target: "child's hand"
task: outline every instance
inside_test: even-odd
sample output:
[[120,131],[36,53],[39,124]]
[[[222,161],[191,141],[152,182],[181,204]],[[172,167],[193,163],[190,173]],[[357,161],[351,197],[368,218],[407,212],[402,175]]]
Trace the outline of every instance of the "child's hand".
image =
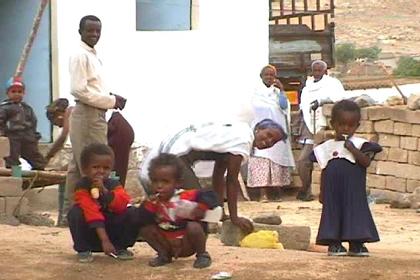
[[111,253],[116,254],[116,250],[112,243],[108,240],[104,240],[103,242],[102,240],[102,248],[103,252],[107,255],[110,255]]
[[195,220],[200,220],[204,218],[205,214],[205,210],[202,209],[197,206],[191,213],[191,215],[194,219]]
[[351,141],[347,138],[344,143],[344,147],[350,151],[355,150],[353,149],[357,149],[356,148],[353,143],[352,141]]
[[103,178],[101,177],[96,177],[92,179],[92,186],[97,188],[101,191],[99,192],[104,192],[106,191],[106,187],[105,189],[103,182]]

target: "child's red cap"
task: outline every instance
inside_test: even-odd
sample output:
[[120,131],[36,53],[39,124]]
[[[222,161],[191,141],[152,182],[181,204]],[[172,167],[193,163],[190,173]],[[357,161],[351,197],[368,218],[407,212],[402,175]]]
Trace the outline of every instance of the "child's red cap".
[[6,86],[6,88],[7,90],[11,88],[11,87],[18,86],[24,89],[25,87],[25,85],[22,80],[22,77],[12,77],[7,81]]

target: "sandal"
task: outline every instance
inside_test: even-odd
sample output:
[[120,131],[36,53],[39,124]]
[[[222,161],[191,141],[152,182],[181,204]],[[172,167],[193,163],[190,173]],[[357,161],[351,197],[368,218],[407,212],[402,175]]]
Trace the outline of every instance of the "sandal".
[[196,255],[196,259],[193,264],[193,267],[196,268],[200,269],[205,268],[210,266],[212,262],[211,258],[208,252],[203,252],[205,253],[198,254]]
[[164,256],[159,255],[148,262],[149,266],[154,267],[156,267],[163,266],[172,262],[171,258]]

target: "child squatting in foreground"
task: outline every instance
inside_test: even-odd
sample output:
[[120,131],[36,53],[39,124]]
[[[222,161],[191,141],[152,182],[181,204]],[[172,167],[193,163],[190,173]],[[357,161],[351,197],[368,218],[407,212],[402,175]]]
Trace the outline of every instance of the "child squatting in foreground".
[[[368,205],[366,190],[366,170],[375,154],[383,150],[378,144],[353,135],[360,124],[361,110],[355,102],[348,100],[343,100],[338,102],[333,106],[331,124],[335,132],[335,138],[327,141],[315,147],[309,158],[313,161],[317,161],[322,169],[321,178],[321,189],[320,200],[323,206],[316,244],[328,246],[328,256],[369,256],[369,252],[363,243],[379,241],[379,236]],[[349,242],[349,249],[348,253],[342,242]]]
[[[67,216],[70,230],[74,244],[74,250],[77,251],[80,262],[89,262],[93,261],[93,257],[92,252],[103,252],[107,255],[112,256],[120,260],[130,260],[134,257],[132,252],[126,249],[135,244],[139,232],[141,217],[141,209],[134,207],[127,207],[130,201],[130,197],[122,186],[117,180],[109,178],[113,166],[114,156],[112,149],[105,144],[93,143],[84,148],[81,154],[81,168],[84,177],[77,183],[74,195],[74,205],[70,210]],[[99,188],[99,195],[97,196],[91,193],[92,188]]]
[[218,206],[218,200],[216,194],[210,190],[182,190],[183,163],[179,158],[172,154],[162,153],[151,161],[149,168],[149,174],[151,181],[153,191],[155,196],[146,201],[142,206],[154,217],[157,224],[145,226],[141,230],[141,235],[147,242],[157,253],[157,257],[148,262],[150,266],[161,266],[171,262],[172,258],[187,257],[196,254],[196,259],[193,265],[194,268],[204,268],[211,265],[211,259],[209,254],[206,250],[207,232],[207,223],[200,221],[204,216],[207,209],[211,209]]

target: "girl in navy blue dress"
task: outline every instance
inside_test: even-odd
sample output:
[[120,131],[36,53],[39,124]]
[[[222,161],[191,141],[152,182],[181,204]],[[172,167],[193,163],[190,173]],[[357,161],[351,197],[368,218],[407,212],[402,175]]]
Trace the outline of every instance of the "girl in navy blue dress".
[[[357,104],[349,100],[343,100],[333,105],[331,125],[335,131],[335,138],[318,145],[310,156],[312,161],[317,161],[322,169],[321,178],[321,190],[320,199],[323,205],[318,234],[316,244],[328,246],[328,256],[368,256],[369,252],[363,243],[380,241],[368,204],[366,190],[366,170],[375,154],[383,149],[377,144],[353,135],[360,124],[361,113]],[[349,242],[349,253],[341,242]]]

